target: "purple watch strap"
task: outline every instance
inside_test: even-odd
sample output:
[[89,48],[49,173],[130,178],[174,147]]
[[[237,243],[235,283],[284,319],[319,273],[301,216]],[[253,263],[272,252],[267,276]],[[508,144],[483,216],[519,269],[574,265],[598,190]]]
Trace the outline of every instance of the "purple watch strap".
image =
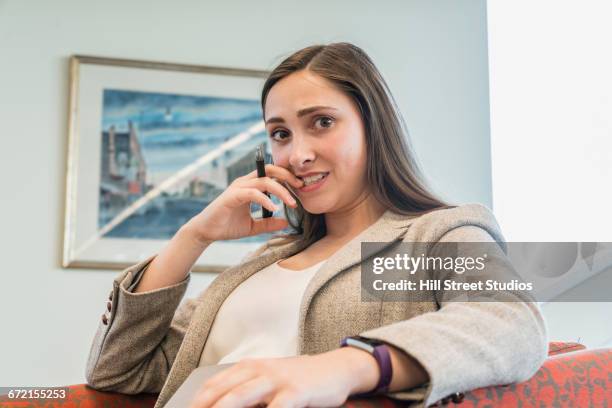
[[[373,390],[368,392],[354,395],[354,397],[367,397],[381,393],[383,393],[387,391],[392,378],[392,365],[388,346],[384,344],[373,346],[372,354],[376,360],[380,370],[380,377],[378,382]],[[345,341],[351,337],[347,337],[342,340],[341,345],[342,347],[350,345]],[[357,339],[358,341],[363,342],[362,340]]]
[[388,346],[384,344],[375,347],[374,354],[381,370],[381,375],[378,383],[376,387],[373,391],[373,393],[386,392],[390,384],[392,375],[392,368],[390,354]]

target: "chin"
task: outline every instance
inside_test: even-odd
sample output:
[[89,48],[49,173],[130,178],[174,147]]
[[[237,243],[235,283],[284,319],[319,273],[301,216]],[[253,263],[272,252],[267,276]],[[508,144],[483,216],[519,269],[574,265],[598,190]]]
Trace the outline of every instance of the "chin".
[[328,212],[331,210],[331,206],[327,205],[303,205],[304,210],[308,213],[311,214],[323,214]]

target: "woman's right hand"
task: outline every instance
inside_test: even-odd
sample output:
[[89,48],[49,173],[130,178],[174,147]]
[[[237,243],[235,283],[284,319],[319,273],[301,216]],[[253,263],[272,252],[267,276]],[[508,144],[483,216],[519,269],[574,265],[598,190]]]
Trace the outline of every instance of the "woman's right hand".
[[241,177],[236,178],[222,193],[201,212],[188,221],[184,226],[193,231],[199,241],[207,242],[240,238],[283,229],[289,225],[286,219],[281,217],[273,217],[258,219],[252,219],[250,205],[253,201],[273,212],[277,210],[276,205],[263,192],[268,192],[278,197],[289,206],[295,208],[297,204],[288,189],[277,180],[288,182],[291,186],[297,189],[303,186],[303,181],[298,178],[285,168],[271,164],[265,164],[266,177],[258,178],[256,170]]

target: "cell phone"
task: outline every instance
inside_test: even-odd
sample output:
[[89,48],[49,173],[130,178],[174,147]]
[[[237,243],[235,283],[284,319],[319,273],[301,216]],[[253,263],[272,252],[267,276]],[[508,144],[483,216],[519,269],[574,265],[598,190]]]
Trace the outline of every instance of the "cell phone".
[[[257,147],[256,152],[255,158],[257,171],[257,177],[266,177],[265,168],[265,157],[263,152],[263,148],[261,145]],[[269,210],[262,205],[262,218],[269,218],[274,214]],[[267,192],[265,192],[266,196],[270,198],[270,194]]]

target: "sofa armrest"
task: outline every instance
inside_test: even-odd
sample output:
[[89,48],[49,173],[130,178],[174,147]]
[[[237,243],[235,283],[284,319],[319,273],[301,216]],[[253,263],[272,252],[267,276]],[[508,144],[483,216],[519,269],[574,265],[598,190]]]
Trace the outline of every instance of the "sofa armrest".
[[533,377],[526,381],[514,384],[488,387],[473,390],[465,393],[464,400],[459,404],[449,403],[449,408],[456,405],[465,408],[487,406],[527,406],[558,406],[581,407],[607,406],[612,404],[612,349],[597,349],[593,350],[582,350],[550,356]]
[[587,347],[582,344],[574,342],[550,342],[549,347],[548,356],[551,356],[570,352],[587,349],[585,348]]

